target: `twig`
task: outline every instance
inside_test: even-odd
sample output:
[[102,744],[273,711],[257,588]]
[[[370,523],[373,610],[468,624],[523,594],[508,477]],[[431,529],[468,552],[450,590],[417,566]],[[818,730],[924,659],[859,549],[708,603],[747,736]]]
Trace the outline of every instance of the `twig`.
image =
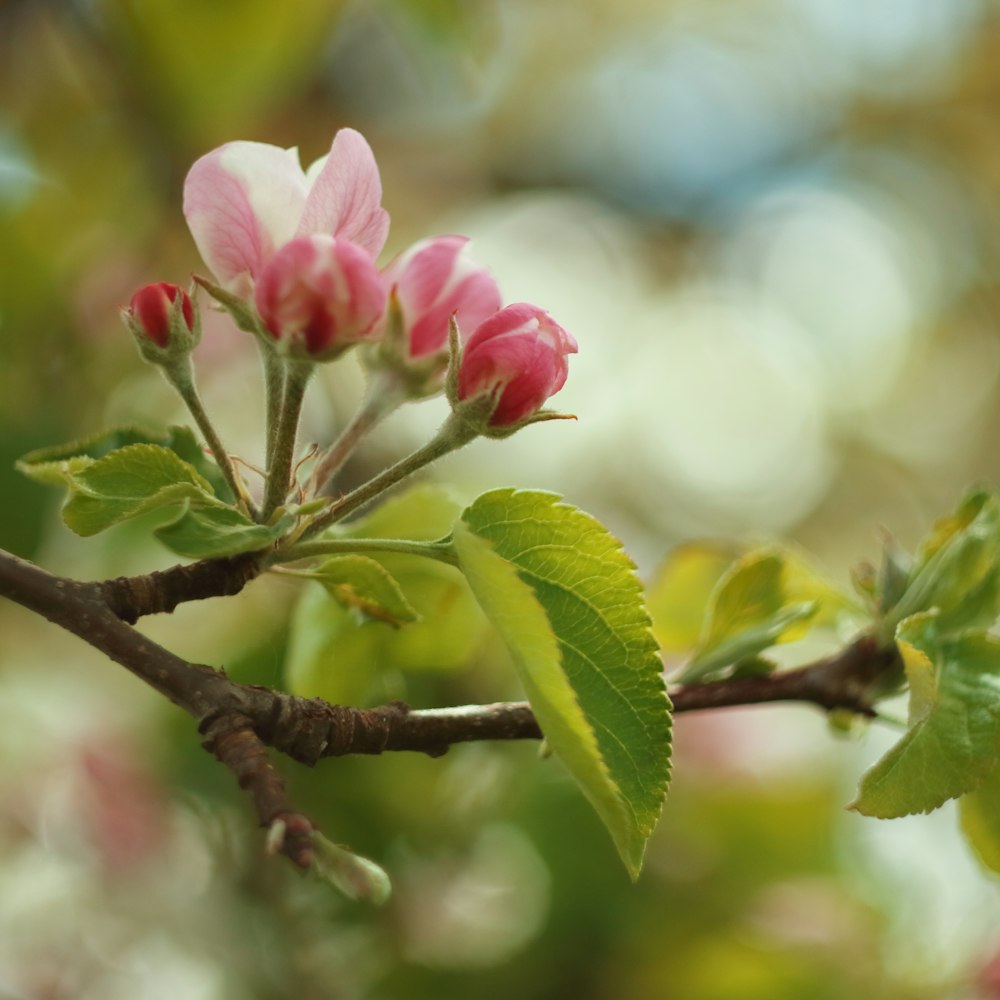
[[[304,868],[312,861],[312,823],[289,803],[282,780],[266,755],[267,745],[310,767],[325,757],[407,750],[439,757],[453,744],[472,741],[538,739],[543,735],[529,706],[521,702],[414,711],[400,701],[370,709],[340,706],[234,681],[209,666],[185,661],[135,630],[130,623],[147,614],[171,610],[182,601],[237,592],[260,571],[260,554],[197,563],[143,576],[87,583],[57,576],[0,549],[0,594],[75,634],[170,699],[198,721],[205,747],[231,770],[252,801],[260,821],[270,829],[269,843]],[[790,700],[872,716],[875,684],[899,668],[896,648],[883,649],[867,634],[834,655],[797,669],[754,678],[737,678],[682,687],[671,692],[675,713]]]

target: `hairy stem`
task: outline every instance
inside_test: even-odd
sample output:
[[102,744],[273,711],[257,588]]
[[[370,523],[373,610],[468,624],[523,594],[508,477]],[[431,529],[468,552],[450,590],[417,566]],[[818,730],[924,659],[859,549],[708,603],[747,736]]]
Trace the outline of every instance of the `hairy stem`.
[[326,513],[316,518],[303,533],[302,540],[308,539],[362,507],[393,486],[425,466],[472,441],[479,434],[469,424],[452,414],[444,423],[436,436],[429,442],[335,502]]
[[276,551],[269,561],[271,565],[327,555],[363,553],[397,553],[421,556],[457,566],[457,559],[452,545],[446,541],[424,542],[406,539],[362,538],[337,538],[298,543]]
[[180,364],[163,368],[165,376],[181,397],[203,436],[216,463],[221,471],[237,505],[247,514],[255,520],[259,520],[259,515],[248,495],[245,487],[235,470],[233,463],[204,407],[196,387],[193,371],[189,356]]
[[308,492],[314,496],[323,492],[366,434],[391,413],[406,399],[405,387],[401,386],[398,379],[392,379],[389,373],[375,372],[370,376],[361,405],[350,422],[331,446],[319,457],[312,479],[312,487]]
[[270,469],[273,462],[275,447],[279,429],[278,425],[283,406],[286,376],[286,371],[284,363],[271,346],[265,343],[258,336],[257,341],[263,370],[265,391],[266,450],[265,457],[265,468]]
[[291,475],[300,415],[306,387],[314,370],[313,363],[288,361],[282,402],[277,421],[277,429],[271,459],[268,465],[266,490],[262,515],[265,520],[280,506],[285,502],[291,487]]

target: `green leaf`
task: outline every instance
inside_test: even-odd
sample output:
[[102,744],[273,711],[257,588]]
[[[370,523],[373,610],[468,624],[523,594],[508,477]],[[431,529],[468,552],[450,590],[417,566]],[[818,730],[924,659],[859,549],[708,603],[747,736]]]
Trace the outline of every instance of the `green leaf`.
[[770,645],[797,640],[815,627],[836,625],[845,617],[858,622],[867,617],[860,604],[822,577],[796,548],[779,546],[751,549],[731,542],[703,542],[684,545],[675,550],[655,575],[648,592],[655,634],[665,652],[676,654],[691,650],[690,661],[679,679],[686,682],[705,679],[745,660],[753,660]]
[[395,630],[376,620],[359,621],[339,604],[319,584],[307,584],[299,595],[291,618],[289,639],[285,652],[284,681],[290,693],[305,697],[319,697],[335,704],[370,704],[401,696],[398,691],[386,692],[380,684],[386,666],[381,656],[381,646],[386,632],[402,635],[408,630]]
[[271,524],[257,524],[235,509],[224,507],[196,507],[187,502],[185,508],[177,518],[155,530],[154,534],[170,550],[182,556],[196,559],[228,556],[263,549],[279,539],[292,528],[296,520],[294,515],[288,513]]
[[479,602],[506,643],[546,740],[572,773],[607,826],[631,876],[638,876],[646,843],[656,823],[670,777],[670,707],[662,677],[662,667],[634,567],[617,542],[596,520],[547,493],[502,489],[484,494],[465,510],[453,533],[460,564]]
[[378,561],[365,556],[351,554],[328,559],[303,575],[317,580],[342,607],[349,610],[354,609],[371,618],[386,622],[394,627],[418,621],[420,616],[409,602],[393,576]]
[[683,544],[674,550],[655,574],[647,590],[647,603],[653,623],[653,631],[662,649],[670,653],[686,652],[696,645],[703,631],[706,613],[714,590],[720,578],[741,554],[741,548],[734,544],[707,542]]
[[887,612],[882,631],[889,631],[904,619],[918,613],[934,609],[939,610],[938,631],[943,632],[991,625],[997,617],[1000,591],[996,578],[1000,561],[1000,505],[994,493],[979,489],[964,498],[955,513],[939,520],[919,550],[915,564],[899,600]]
[[460,502],[448,491],[438,486],[423,484],[397,494],[379,506],[371,513],[352,521],[335,532],[337,537],[404,538],[420,541],[431,541],[448,535],[462,508]]
[[[453,566],[425,558],[395,553],[368,557],[383,567],[404,593],[419,619],[402,629],[349,612],[320,587],[305,586],[293,614],[286,656],[286,682],[292,693],[342,703],[356,704],[401,697],[401,677],[411,673],[446,673],[468,666],[481,645],[488,626],[463,574]],[[328,533],[334,537],[401,538],[428,541],[448,535],[462,507],[445,489],[423,485],[399,493],[369,514]]]
[[1000,873],[1000,772],[995,770],[972,791],[962,796],[959,801],[961,829],[983,865],[995,872]]
[[1000,641],[984,633],[967,632],[954,636],[940,636],[933,612],[911,617],[902,623],[896,635],[910,687],[908,731],[864,776],[853,809],[866,815],[887,818],[932,811],[946,801],[975,789],[994,767],[1000,745]]
[[72,494],[61,512],[65,523],[76,533],[86,536],[95,534],[121,521],[155,509],[188,501],[194,504],[222,506],[212,493],[210,484],[188,463],[171,450],[161,446],[135,443],[116,450],[97,460],[84,457],[73,458],[63,464],[62,475]]
[[48,485],[65,486],[64,467],[69,460],[77,458],[99,459],[119,449],[136,444],[151,444],[167,448],[194,467],[203,478],[209,481],[216,496],[227,501],[233,498],[218,467],[205,453],[194,434],[188,427],[170,426],[165,433],[159,433],[135,426],[124,426],[103,431],[79,440],[30,452],[17,461],[16,467],[21,473],[38,482]]
[[719,579],[712,596],[701,638],[691,660],[678,679],[686,683],[701,680],[741,660],[754,657],[768,647],[793,634],[792,627],[813,617],[820,606],[819,600],[789,601],[784,582],[786,564],[781,554],[771,550],[761,550],[748,553],[734,563]]
[[399,689],[400,673],[448,673],[468,666],[483,642],[487,628],[484,616],[460,570],[433,560],[406,555],[372,556],[397,582],[418,618],[401,630],[384,621],[364,617],[346,609],[319,586],[304,586],[293,616],[286,656],[286,682],[292,693],[339,703],[359,704],[405,696]]

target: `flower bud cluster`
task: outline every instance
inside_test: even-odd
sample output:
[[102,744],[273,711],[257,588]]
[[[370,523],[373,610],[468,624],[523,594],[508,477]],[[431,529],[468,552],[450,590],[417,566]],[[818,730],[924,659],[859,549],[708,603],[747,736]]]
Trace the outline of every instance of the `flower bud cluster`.
[[[361,134],[347,128],[337,133],[327,156],[303,171],[296,151],[254,142],[230,142],[200,158],[190,170],[184,185],[184,210],[192,235],[217,284],[198,279],[235,317],[281,355],[301,361],[328,361],[358,344],[368,344],[362,359],[372,371],[389,371],[403,385],[406,398],[417,398],[441,391],[451,368],[459,400],[490,399],[488,425],[508,428],[530,420],[566,381],[568,354],[577,351],[576,341],[540,307],[522,303],[504,307],[494,276],[470,256],[468,238],[451,234],[419,241],[380,270],[376,262],[388,235],[389,218],[381,203],[381,182],[373,153]],[[188,296],[174,286],[160,283],[138,291],[124,317],[145,352],[190,350],[197,338],[197,319]],[[449,329],[457,326],[459,350],[450,346]]]

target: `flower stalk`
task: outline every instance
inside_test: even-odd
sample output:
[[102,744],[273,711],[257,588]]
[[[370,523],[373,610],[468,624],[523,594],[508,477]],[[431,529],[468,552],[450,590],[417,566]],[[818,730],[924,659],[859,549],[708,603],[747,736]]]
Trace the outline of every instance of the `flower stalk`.
[[262,516],[265,520],[269,519],[276,509],[284,504],[291,488],[291,474],[299,422],[305,390],[316,366],[311,363],[288,359],[278,359],[284,368],[284,389],[279,412],[277,416],[271,460],[268,464],[265,494]]
[[164,376],[180,396],[199,429],[239,508],[254,520],[259,520],[260,516],[248,494],[242,479],[237,475],[233,463],[203,405],[195,383],[193,368],[189,354],[184,357],[162,367]]

